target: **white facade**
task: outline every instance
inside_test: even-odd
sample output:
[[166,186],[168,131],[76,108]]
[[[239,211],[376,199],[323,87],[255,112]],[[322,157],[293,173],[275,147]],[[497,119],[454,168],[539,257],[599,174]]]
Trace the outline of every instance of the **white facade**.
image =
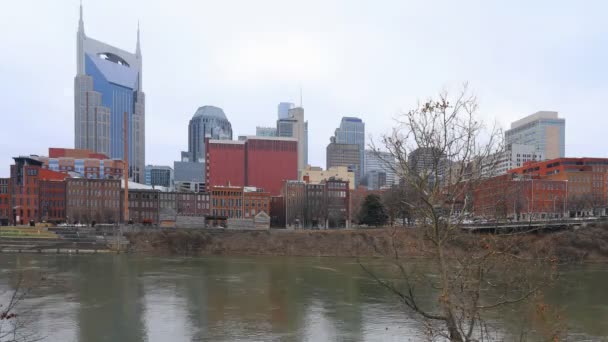
[[506,174],[509,170],[523,166],[525,162],[545,160],[542,151],[538,151],[536,147],[531,145],[512,144],[507,146],[506,150],[488,157],[482,164],[482,177],[492,177]]
[[540,111],[516,121],[511,124],[511,128],[505,132],[505,139],[507,145],[515,144],[528,145],[534,146],[536,150],[540,151],[545,159],[552,159],[565,157],[565,119],[558,117],[558,112],[552,111]]

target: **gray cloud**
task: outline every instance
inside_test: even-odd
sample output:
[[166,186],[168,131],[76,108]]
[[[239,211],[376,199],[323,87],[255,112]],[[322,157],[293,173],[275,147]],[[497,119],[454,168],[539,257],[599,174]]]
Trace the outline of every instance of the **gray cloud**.
[[[198,106],[208,104],[223,107],[238,135],[255,133],[255,125],[274,125],[279,101],[298,102],[300,84],[310,131],[309,161],[317,165],[325,165],[325,146],[343,114],[360,116],[366,122],[369,135],[376,137],[389,130],[396,114],[415,105],[417,98],[425,98],[446,87],[455,87],[468,80],[479,96],[483,118],[504,124],[540,109],[557,110],[567,119],[567,155],[607,156],[600,139],[608,122],[603,101],[607,93],[608,30],[603,23],[608,4],[602,1],[587,1],[584,5],[569,1],[514,1],[499,3],[484,1],[176,1],[133,1],[84,1],[85,32],[90,36],[129,50],[135,49],[137,20],[141,21],[144,68],[144,89],[147,101],[147,163],[171,164],[187,146],[187,122]],[[12,156],[23,154],[45,154],[48,146],[73,147],[73,87],[78,1],[38,1],[5,2],[0,13],[0,86],[3,132],[0,141],[0,176],[6,176]]]

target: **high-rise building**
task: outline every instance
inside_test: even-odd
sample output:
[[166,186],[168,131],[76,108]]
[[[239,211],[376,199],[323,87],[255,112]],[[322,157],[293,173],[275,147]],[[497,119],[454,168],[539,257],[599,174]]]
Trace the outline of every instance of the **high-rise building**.
[[530,145],[534,147],[537,152],[541,154],[547,159],[561,158],[565,156],[565,119],[558,117],[558,112],[552,111],[540,111],[512,123],[510,129],[505,132],[506,144],[508,145],[513,144]]
[[[340,124],[340,127],[335,130],[335,142],[339,144],[355,144],[359,146],[359,155],[360,153],[359,162],[359,172],[362,176],[365,169],[365,124],[360,118],[352,117],[343,117]],[[357,178],[358,182],[360,182],[362,178]]]
[[262,137],[250,136],[243,140],[236,141],[226,140],[208,140],[207,148],[208,148],[206,167],[207,187],[218,186],[244,186],[259,187],[275,196],[280,193],[283,180],[296,180],[298,176],[298,143],[294,138],[272,137]]
[[360,164],[361,166],[360,159],[361,155],[359,149],[361,148],[356,144],[341,144],[335,142],[335,137],[331,137],[331,141],[326,150],[326,165],[327,169],[339,166],[344,166],[348,168],[348,170],[354,172],[355,176],[355,187],[360,183],[361,175]]
[[369,150],[365,150],[365,175],[368,181],[368,189],[373,190],[379,189],[379,187],[386,186],[391,186],[397,184],[397,178],[395,175],[395,170],[397,165],[395,159],[391,153]]
[[511,144],[506,146],[505,150],[491,155],[483,160],[482,163],[481,175],[484,177],[491,177],[506,174],[509,170],[523,166],[525,163],[533,161],[541,161],[545,159],[541,151],[538,151],[535,146],[531,145]]
[[435,184],[435,174],[436,172],[439,178],[437,181],[441,182],[449,165],[448,160],[444,153],[437,148],[425,147],[420,147],[412,151],[408,156],[408,162],[410,170],[420,175],[428,175],[429,179],[429,184]]
[[288,110],[288,118],[282,118],[277,121],[277,131],[276,135],[279,137],[288,137],[295,138],[298,143],[298,172],[301,172],[308,165],[308,122],[304,120],[304,109],[301,107],[296,107]]
[[214,106],[204,106],[198,108],[189,123],[188,132],[188,152],[191,159],[188,161],[195,162],[204,163],[206,158],[205,149],[205,138],[217,140],[231,140],[233,136],[231,124],[222,109]]
[[295,107],[293,103],[285,102],[280,102],[278,106],[278,119],[285,119],[289,117],[289,110],[294,108]]
[[275,127],[258,127],[260,126],[256,127],[256,136],[277,136],[277,128]]
[[129,165],[129,178],[136,182],[143,182],[145,161],[145,96],[142,90],[142,59],[138,27],[137,32],[136,52],[132,53],[91,38],[85,35],[81,4],[80,9],[80,17],[77,34],[77,73],[74,81],[75,89],[75,148],[80,149],[87,149],[108,155],[113,159],[125,159],[124,152],[123,124],[125,113],[127,117],[127,130]]
[[150,165],[145,166],[145,184],[153,186],[160,186],[172,189],[174,185],[174,170],[168,166]]

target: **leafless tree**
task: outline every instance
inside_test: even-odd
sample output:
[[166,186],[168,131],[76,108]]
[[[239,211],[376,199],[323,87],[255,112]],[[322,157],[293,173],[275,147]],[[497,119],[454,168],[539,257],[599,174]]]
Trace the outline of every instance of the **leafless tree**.
[[[528,258],[519,256],[517,236],[498,235],[482,236],[463,233],[463,222],[473,210],[474,193],[484,182],[482,167],[491,167],[495,155],[503,150],[501,129],[486,126],[477,119],[478,101],[466,85],[454,98],[444,92],[400,116],[392,133],[383,137],[381,146],[396,162],[393,170],[414,195],[403,198],[416,222],[416,238],[408,247],[427,257],[434,272],[419,272],[398,254],[396,245],[404,242],[394,240],[390,254],[398,280],[392,281],[386,280],[370,267],[360,262],[363,269],[381,285],[396,295],[398,299],[429,327],[433,337],[441,336],[452,341],[473,341],[486,339],[492,332],[485,320],[485,312],[524,301],[538,293],[551,278],[547,273],[548,254],[537,254],[528,250]],[[436,305],[423,305],[421,298],[421,290],[433,288]],[[371,147],[379,152],[381,148]]]
[[0,294],[0,298],[6,298],[6,301],[0,305],[0,341],[5,342],[30,342],[42,339],[34,333],[25,328],[32,322],[28,319],[30,309],[22,308],[22,303],[31,293],[33,286],[26,286],[23,276],[19,275],[13,290],[8,291],[3,294]]

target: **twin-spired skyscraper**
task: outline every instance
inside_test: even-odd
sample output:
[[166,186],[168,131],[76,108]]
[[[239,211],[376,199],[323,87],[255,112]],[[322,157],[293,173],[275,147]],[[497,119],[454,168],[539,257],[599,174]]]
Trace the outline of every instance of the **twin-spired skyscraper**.
[[126,112],[127,118],[128,155],[129,157],[129,176],[133,181],[143,183],[145,167],[145,96],[142,90],[142,59],[138,27],[135,53],[131,53],[89,37],[85,35],[81,4],[77,36],[77,73],[75,79],[75,148],[86,149],[105,154],[114,159],[124,159],[123,121]]

